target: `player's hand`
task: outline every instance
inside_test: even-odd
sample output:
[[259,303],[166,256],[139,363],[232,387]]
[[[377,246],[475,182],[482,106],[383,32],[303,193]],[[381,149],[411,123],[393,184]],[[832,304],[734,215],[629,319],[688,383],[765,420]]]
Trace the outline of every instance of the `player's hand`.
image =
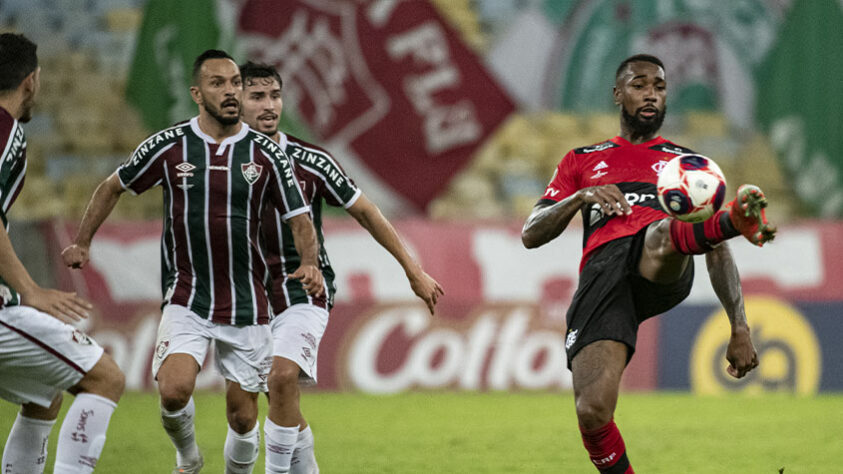
[[289,278],[300,280],[306,292],[310,295],[316,297],[321,296],[324,292],[323,276],[320,270],[314,265],[301,265],[296,270],[296,271],[289,275]]
[[727,348],[726,357],[729,364],[727,368],[727,373],[736,378],[742,378],[750,371],[758,366],[758,362],[757,353],[752,343],[749,328],[745,326],[733,331]]
[[83,268],[89,260],[89,247],[73,244],[63,250],[61,255],[66,266],[73,268]]
[[414,293],[425,302],[431,314],[434,315],[434,308],[439,297],[445,294],[439,283],[425,272],[420,269],[412,275],[408,275],[411,287]]
[[581,198],[586,204],[599,204],[604,214],[609,216],[616,215],[620,216],[624,215],[628,215],[632,213],[631,207],[618,187],[613,184],[584,188],[578,191]]
[[36,288],[27,293],[21,295],[22,302],[28,306],[33,307],[62,321],[68,323],[72,323],[88,317],[92,305],[74,292],[66,292],[53,289]]

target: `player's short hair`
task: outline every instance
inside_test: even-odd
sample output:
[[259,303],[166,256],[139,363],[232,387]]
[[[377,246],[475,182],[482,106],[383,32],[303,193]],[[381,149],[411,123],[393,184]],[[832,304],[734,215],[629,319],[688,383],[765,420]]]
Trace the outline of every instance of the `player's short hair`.
[[258,63],[249,61],[239,66],[242,80],[245,85],[248,80],[255,78],[273,78],[278,81],[279,88],[283,88],[283,82],[281,77],[276,68],[266,63]]
[[193,63],[192,78],[193,85],[198,85],[199,81],[200,70],[205,61],[211,59],[231,59],[234,63],[234,59],[225,51],[213,49],[209,49],[200,54]]
[[0,35],[0,93],[4,93],[15,90],[29,74],[36,70],[38,66],[38,61],[36,52],[37,46],[31,41],[21,34],[9,33],[4,33]]
[[625,59],[621,63],[617,69],[615,79],[617,80],[621,75],[629,64],[633,62],[649,62],[656,65],[660,67],[664,70],[665,68],[663,62],[657,57],[652,55],[646,54],[636,54]]

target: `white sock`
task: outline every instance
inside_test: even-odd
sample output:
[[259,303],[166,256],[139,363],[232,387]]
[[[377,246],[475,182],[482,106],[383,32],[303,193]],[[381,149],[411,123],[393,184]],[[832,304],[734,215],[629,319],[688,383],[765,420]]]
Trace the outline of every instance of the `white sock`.
[[290,469],[290,463],[292,455],[298,436],[298,425],[291,427],[285,427],[279,426],[274,423],[267,417],[265,421],[264,431],[265,435],[265,470],[266,474],[273,474],[288,473]]
[[93,472],[102,450],[106,439],[106,433],[110,419],[117,405],[115,402],[98,395],[87,393],[80,393],[76,397],[65,416],[59,433],[54,474],[89,473]]
[[177,452],[177,466],[183,466],[194,462],[200,458],[198,446],[196,442],[194,421],[195,411],[195,405],[192,396],[187,405],[179,410],[171,411],[165,410],[162,406],[161,413],[162,425],[169,436]]
[[52,428],[56,420],[42,420],[26,417],[19,412],[7,439],[5,446],[0,467],[0,473],[30,473],[39,474],[43,473],[46,460],[48,439]]
[[226,463],[225,474],[251,474],[259,454],[260,438],[259,422],[251,431],[244,434],[240,434],[235,431],[229,426],[227,435],[224,446],[224,455]]
[[291,460],[290,470],[290,474],[319,474],[319,469],[315,458],[314,445],[314,438],[309,424],[305,429],[299,432]]

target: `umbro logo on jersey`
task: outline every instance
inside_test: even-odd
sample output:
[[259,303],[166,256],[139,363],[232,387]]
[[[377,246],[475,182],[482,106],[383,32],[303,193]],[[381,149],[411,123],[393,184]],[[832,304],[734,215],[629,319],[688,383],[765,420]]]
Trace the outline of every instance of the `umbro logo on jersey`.
[[174,167],[180,172],[177,173],[177,177],[184,178],[188,177],[192,177],[193,175],[192,171],[197,167],[187,162],[182,162]]
[[259,178],[261,174],[262,170],[262,165],[258,165],[253,162],[241,164],[241,170],[245,179],[249,185],[253,185]]
[[605,161],[602,161],[596,165],[593,169],[593,171],[596,171],[608,168],[608,166]]
[[590,179],[597,179],[608,174],[606,171],[598,171],[598,172],[591,176]]

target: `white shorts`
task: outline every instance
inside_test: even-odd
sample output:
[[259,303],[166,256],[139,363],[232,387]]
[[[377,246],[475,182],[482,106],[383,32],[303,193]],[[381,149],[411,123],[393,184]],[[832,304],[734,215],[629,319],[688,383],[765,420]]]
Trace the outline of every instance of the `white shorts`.
[[153,356],[152,373],[155,378],[162,363],[170,354],[179,353],[189,354],[195,359],[198,365],[202,367],[210,344],[213,340],[215,348],[214,356],[217,369],[225,379],[239,383],[243,390],[256,393],[266,391],[266,381],[272,362],[271,345],[271,336],[267,325],[249,325],[239,326],[215,323],[200,317],[185,307],[177,305],[165,305],[159,326],[155,352]]
[[317,380],[317,371],[318,347],[328,324],[329,314],[327,310],[313,305],[303,303],[292,305],[270,321],[273,343],[273,356],[282,357],[293,361],[302,369],[301,382],[305,384],[315,384]]
[[55,396],[78,383],[82,378],[101,358],[104,349],[78,329],[34,308],[26,306],[13,306],[0,309],[0,397],[16,404],[33,403],[48,408]]

